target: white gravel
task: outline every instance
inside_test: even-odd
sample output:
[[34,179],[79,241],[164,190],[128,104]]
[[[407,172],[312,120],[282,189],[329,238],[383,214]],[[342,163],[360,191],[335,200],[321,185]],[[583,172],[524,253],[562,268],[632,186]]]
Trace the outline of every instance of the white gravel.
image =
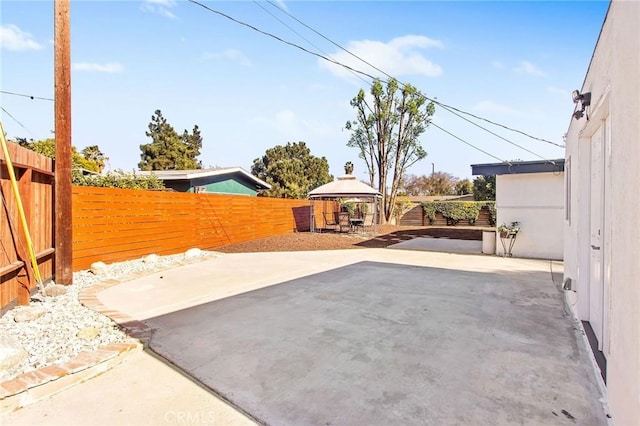
[[[160,256],[110,264],[106,266],[106,271],[98,276],[87,270],[73,273],[73,285],[67,286],[66,294],[55,297],[49,297],[39,294],[32,297],[29,307],[41,307],[46,311],[45,315],[35,320],[24,322],[14,322],[15,314],[28,307],[17,306],[0,318],[0,331],[14,337],[24,348],[29,355],[28,360],[8,371],[0,372],[0,381],[7,380],[22,373],[50,365],[67,362],[82,351],[90,351],[107,344],[125,341],[127,336],[116,324],[107,317],[81,305],[77,296],[81,290],[107,279],[120,279],[137,272],[153,272],[174,267],[185,258],[185,254]],[[78,332],[86,327],[94,327],[100,331],[96,339],[88,340],[76,336]],[[211,253],[203,251],[195,254],[189,253],[189,258],[211,255]]]

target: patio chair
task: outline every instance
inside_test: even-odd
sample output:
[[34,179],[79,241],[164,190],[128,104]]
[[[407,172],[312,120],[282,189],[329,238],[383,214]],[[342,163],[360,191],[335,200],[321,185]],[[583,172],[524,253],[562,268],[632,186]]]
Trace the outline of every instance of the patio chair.
[[350,231],[351,227],[350,217],[348,212],[341,212],[340,214],[339,212],[339,217],[338,224],[340,232],[344,232],[345,228],[347,232]]
[[331,229],[335,231],[338,225],[338,221],[336,219],[336,214],[333,212],[330,213],[326,212],[324,214],[325,229]]
[[373,231],[374,225],[374,214],[372,213],[366,213],[362,224],[362,228],[363,232],[366,232]]

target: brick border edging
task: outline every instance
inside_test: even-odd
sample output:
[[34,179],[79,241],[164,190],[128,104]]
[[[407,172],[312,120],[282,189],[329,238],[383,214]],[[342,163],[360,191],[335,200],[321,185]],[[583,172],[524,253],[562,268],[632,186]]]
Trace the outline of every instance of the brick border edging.
[[9,380],[0,383],[0,413],[4,414],[23,407],[71,387],[98,375],[118,364],[129,354],[142,350],[142,344],[131,338],[124,342],[105,345],[93,351],[83,351],[67,362],[44,367],[21,374]]
[[86,307],[108,317],[118,325],[130,337],[123,342],[109,344],[92,351],[83,351],[67,362],[43,367],[21,374],[13,378],[0,383],[0,414],[5,414],[41,400],[85,381],[105,372],[123,361],[126,356],[141,351],[147,346],[151,336],[151,329],[142,322],[116,310],[106,307],[97,297],[98,293],[111,287],[158,272],[211,259],[220,255],[216,252],[210,252],[210,255],[182,260],[172,265],[157,269],[148,273],[133,273],[118,279],[108,279],[81,290],[78,296],[79,302]]

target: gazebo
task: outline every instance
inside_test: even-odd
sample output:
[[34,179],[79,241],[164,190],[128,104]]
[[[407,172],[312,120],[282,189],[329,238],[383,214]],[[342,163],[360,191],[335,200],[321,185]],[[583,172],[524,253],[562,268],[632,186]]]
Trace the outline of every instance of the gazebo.
[[[321,186],[309,192],[309,198],[311,202],[311,232],[317,232],[316,220],[320,217],[322,225],[319,229],[327,228],[327,214],[334,214],[336,211],[333,203],[330,212],[326,212],[328,208],[327,203],[315,203],[318,201],[351,202],[357,204],[365,204],[371,207],[373,218],[374,233],[375,231],[375,226],[378,222],[379,201],[382,196],[380,192],[368,185],[359,181],[353,174],[348,174],[343,176],[337,177],[334,181]],[[316,210],[321,204],[322,212]]]

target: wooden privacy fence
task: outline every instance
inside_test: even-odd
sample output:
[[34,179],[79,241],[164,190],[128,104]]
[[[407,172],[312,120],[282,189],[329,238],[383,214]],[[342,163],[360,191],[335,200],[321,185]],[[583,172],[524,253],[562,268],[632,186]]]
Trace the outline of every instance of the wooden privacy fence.
[[88,187],[74,187],[72,196],[73,210],[73,270],[87,269],[94,261],[114,262],[134,259],[152,253],[163,255],[183,252],[190,248],[212,249],[219,246],[298,231],[307,231],[310,227],[310,201],[227,195],[180,193]]
[[[19,191],[35,251],[41,277],[45,281],[50,279],[53,274],[53,161],[48,158],[13,143],[8,143],[9,156],[13,164]],[[31,289],[36,286],[23,229],[3,152],[0,149],[0,195],[2,202],[0,209],[0,309],[11,306],[16,303],[23,304],[28,303]]]

